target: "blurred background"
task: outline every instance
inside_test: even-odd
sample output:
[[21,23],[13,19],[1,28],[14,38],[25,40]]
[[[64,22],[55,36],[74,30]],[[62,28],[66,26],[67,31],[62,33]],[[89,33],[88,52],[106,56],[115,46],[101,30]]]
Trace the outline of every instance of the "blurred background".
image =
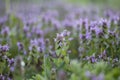
[[118,10],[120,10],[120,6],[119,3],[120,5],[120,0],[0,0],[0,16],[2,16],[6,13],[12,12],[16,12],[22,10],[24,11],[29,10],[32,8],[40,7],[41,6],[48,7],[52,6],[51,7],[59,4],[66,5],[70,4],[71,6],[71,4],[77,6],[82,6],[86,7],[91,6],[103,8],[110,8]]

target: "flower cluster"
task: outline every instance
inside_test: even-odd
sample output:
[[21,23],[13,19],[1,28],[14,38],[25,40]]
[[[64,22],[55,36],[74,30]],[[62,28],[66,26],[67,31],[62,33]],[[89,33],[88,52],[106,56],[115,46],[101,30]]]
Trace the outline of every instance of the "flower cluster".
[[25,80],[31,78],[33,78],[29,80],[48,80],[52,79],[63,80],[111,80],[109,79],[116,80],[120,79],[120,50],[119,44],[120,46],[120,15],[119,11],[112,12],[112,10],[100,9],[99,10],[91,8],[88,9],[71,6],[69,6],[62,4],[58,4],[60,5],[56,5],[50,6],[51,5],[43,6],[39,6],[41,7],[36,6],[25,11],[19,9],[13,14],[11,13],[0,18],[0,80],[17,80],[19,77],[19,80]]
[[[0,71],[1,69],[0,74],[0,79],[3,80],[11,80],[12,78],[12,76],[10,75],[14,70],[14,59],[9,57],[10,54],[8,53],[9,49],[9,47],[6,43],[6,45],[2,45],[4,46],[0,45],[0,66],[1,64]],[[8,69],[7,73],[6,70],[6,69]],[[4,71],[5,71],[5,72],[4,73]],[[10,73],[10,74],[9,75],[9,73]]]

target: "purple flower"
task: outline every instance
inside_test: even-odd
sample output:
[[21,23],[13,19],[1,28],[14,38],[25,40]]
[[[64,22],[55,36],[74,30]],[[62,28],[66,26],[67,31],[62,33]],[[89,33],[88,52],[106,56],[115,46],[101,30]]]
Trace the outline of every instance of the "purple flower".
[[37,39],[33,39],[35,40],[30,40],[30,44],[33,46],[36,46],[37,44]]
[[34,40],[30,40],[30,44],[29,48],[30,52],[33,48],[33,47],[37,46],[37,40],[35,38]]
[[31,38],[31,33],[29,32],[26,34],[27,38]]
[[15,71],[14,70],[14,64],[15,60],[13,58],[11,59],[8,58],[7,60],[8,64],[8,68],[9,67],[11,72]]
[[63,35],[65,37],[70,35],[70,32],[66,30],[65,30],[60,34]]
[[62,23],[63,26],[69,28],[73,26],[73,22],[69,20],[64,20]]
[[91,34],[92,33],[88,32],[86,34],[86,39],[91,39]]
[[29,51],[30,49],[30,52],[33,48],[34,46],[38,51],[43,52],[45,49],[45,42],[44,38],[38,38],[40,39],[35,39],[30,41]]
[[1,34],[5,36],[7,36],[8,35],[10,30],[9,31],[9,27],[5,26],[7,27],[3,27],[1,31]]
[[84,39],[82,40],[86,39],[86,36],[84,34],[81,34],[79,35],[80,39]]
[[56,41],[60,41],[61,42],[65,40],[65,37],[70,36],[70,32],[66,30],[62,31],[64,32],[58,33],[57,32],[57,36],[54,40],[56,43]]
[[25,56],[27,53],[27,51],[25,49],[23,53],[24,53]]
[[99,56],[100,60],[101,58],[105,60],[107,56],[106,54],[106,50],[104,50]]
[[32,28],[32,31],[31,31],[34,36],[34,34],[37,35],[39,37],[43,37],[44,34],[42,30],[40,29],[41,25],[38,25],[36,28],[36,26]]
[[1,46],[0,44],[0,52],[7,52],[9,50],[9,46],[7,45],[5,45]]
[[14,70],[14,66],[11,66],[10,69],[11,72],[15,71]]
[[94,28],[98,25],[98,21],[91,21],[90,24],[90,28]]
[[51,12],[53,11],[47,11],[46,13],[42,14],[42,17],[41,15],[43,22],[44,22],[48,24],[49,23],[51,23],[52,19],[55,19],[58,15],[59,14],[55,11]]
[[4,17],[0,17],[0,25],[5,23],[7,21],[8,17],[9,16],[2,16]]
[[36,29],[36,35],[42,37],[44,34],[42,30],[38,29]]
[[8,62],[9,66],[12,66],[14,63],[15,62],[13,58],[12,59],[8,59]]
[[98,28],[98,27],[95,28],[96,36],[102,36],[103,34],[103,33],[102,29]]
[[90,29],[91,33],[94,33],[95,35],[96,31],[96,25],[90,25]]
[[63,41],[64,39],[64,38],[63,34],[61,34],[57,33],[57,37],[53,40],[56,42],[57,41]]
[[0,76],[0,80],[5,80],[5,76],[1,75]]
[[7,78],[7,80],[13,80],[11,78]]
[[78,20],[74,20],[74,22],[73,26],[78,30],[80,29],[82,24],[82,20],[80,19]]
[[85,28],[88,32],[88,19],[87,18],[83,20],[82,21],[82,26],[85,27]]
[[110,21],[111,20],[104,19],[100,19],[98,23],[100,23],[97,25],[102,26],[102,29],[105,29],[110,28],[110,24],[111,26]]
[[23,50],[24,47],[22,43],[21,42],[17,42],[17,45],[19,50]]
[[91,56],[90,59],[91,63],[95,63],[96,61],[95,57],[93,56]]
[[60,27],[61,26],[59,21],[55,19],[52,19],[52,25],[54,26],[55,30],[58,30]]
[[29,31],[29,27],[28,26],[24,26],[23,29],[24,33],[27,33]]

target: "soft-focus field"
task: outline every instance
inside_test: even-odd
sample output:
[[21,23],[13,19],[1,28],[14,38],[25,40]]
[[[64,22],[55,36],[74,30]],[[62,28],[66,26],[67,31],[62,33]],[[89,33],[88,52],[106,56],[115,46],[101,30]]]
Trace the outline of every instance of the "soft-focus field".
[[[119,9],[114,6],[113,9],[109,8],[106,6],[100,6],[86,5],[88,6],[65,4],[69,2],[65,1],[64,3],[61,1],[49,2],[45,2],[41,3],[27,3],[25,2],[21,3],[17,3],[13,2],[13,3],[6,2],[7,7],[6,5],[5,9],[1,8],[0,17],[0,80],[120,80],[120,13]],[[73,0],[68,1],[73,3]],[[82,2],[85,4],[88,2]],[[10,0],[5,0],[8,1]],[[78,1],[74,2],[75,3]],[[3,6],[5,5],[0,5]]]

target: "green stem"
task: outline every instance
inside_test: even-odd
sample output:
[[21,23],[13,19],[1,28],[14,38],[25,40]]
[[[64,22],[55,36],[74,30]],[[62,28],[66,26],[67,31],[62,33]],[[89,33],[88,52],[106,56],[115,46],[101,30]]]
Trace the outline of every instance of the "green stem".
[[44,67],[45,75],[45,79],[48,80],[47,74],[47,70],[46,61],[46,56],[44,54]]

